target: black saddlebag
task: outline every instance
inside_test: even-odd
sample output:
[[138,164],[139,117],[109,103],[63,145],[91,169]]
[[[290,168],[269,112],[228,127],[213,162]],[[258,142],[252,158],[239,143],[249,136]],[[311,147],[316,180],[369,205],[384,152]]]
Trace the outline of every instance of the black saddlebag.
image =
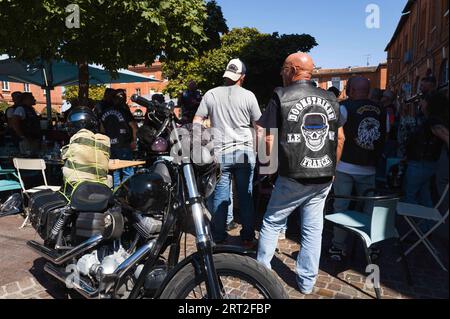
[[29,202],[30,215],[30,220],[34,229],[36,230],[42,239],[46,240],[50,234],[51,231],[60,214],[59,209],[62,208],[68,204],[68,202],[65,196],[58,192],[54,192],[50,190],[45,190],[36,193],[32,195]]

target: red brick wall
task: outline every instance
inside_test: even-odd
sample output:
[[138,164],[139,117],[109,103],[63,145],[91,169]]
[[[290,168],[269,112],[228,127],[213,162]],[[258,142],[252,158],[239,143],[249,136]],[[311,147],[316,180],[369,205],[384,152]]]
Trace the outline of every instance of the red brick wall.
[[[37,104],[35,107],[38,112],[42,112],[42,111],[46,106],[46,98],[44,90],[38,86],[34,85],[29,85],[30,91],[34,96],[36,98]],[[24,92],[25,88],[24,84],[18,83],[9,82],[9,90],[5,91],[0,86],[0,93],[3,97],[3,101],[5,101],[10,104],[12,104],[11,92],[19,91]],[[63,101],[62,96],[62,87],[57,87],[51,91],[51,97],[52,107],[60,111]]]
[[[416,93],[418,89],[418,80],[426,75],[429,71],[439,79],[440,72],[448,57],[449,52],[448,47],[449,25],[448,0],[416,0],[412,5],[410,9],[410,14],[394,39],[392,39],[388,50],[388,87],[396,91],[401,94],[402,88],[404,84],[410,84],[412,88],[412,94]],[[406,63],[404,56],[409,49],[412,53],[412,61]]]

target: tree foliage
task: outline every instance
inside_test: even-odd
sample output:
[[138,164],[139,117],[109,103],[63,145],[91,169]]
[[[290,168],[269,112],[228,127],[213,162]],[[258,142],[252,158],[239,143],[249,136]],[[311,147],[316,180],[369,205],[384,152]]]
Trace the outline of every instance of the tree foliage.
[[185,90],[189,80],[195,80],[198,84],[200,89],[204,92],[223,83],[222,76],[228,62],[233,58],[240,58],[247,66],[246,80],[244,86],[255,93],[261,105],[267,103],[272,94],[274,88],[281,85],[280,69],[285,59],[288,55],[299,51],[308,52],[318,44],[312,36],[305,34],[280,35],[276,33],[270,34],[261,33],[256,28],[241,28],[232,30],[227,34],[223,35],[221,39],[221,47],[210,50],[189,61],[169,62],[164,66],[164,70],[170,81],[166,91],[174,96]]
[[[145,1],[127,0],[44,0],[37,1],[21,0],[0,0],[0,39],[0,52],[22,60],[33,61],[37,58],[45,60],[56,59],[84,65],[88,63],[100,64],[112,72],[129,66],[143,63],[151,64],[157,56],[163,56],[175,60],[196,55],[201,42],[206,40],[203,28],[207,16],[205,0],[149,0]],[[66,7],[71,4],[79,5],[80,12],[80,28],[66,28],[66,19],[71,14],[66,12]],[[87,81],[87,77],[83,77],[82,81]]]
[[0,101],[0,112],[6,112],[6,111],[10,106],[7,102],[3,101]]
[[220,6],[219,6],[215,0],[211,0],[206,4],[207,14],[207,18],[204,24],[204,31],[208,41],[203,42],[200,48],[200,53],[203,53],[205,51],[220,47],[221,43],[221,35],[229,32],[229,29],[227,25]]
[[[89,98],[95,101],[99,101],[103,98],[106,87],[105,85],[91,85],[89,88]],[[65,89],[63,96],[64,99],[69,101],[73,101],[78,99],[78,87],[76,86],[67,86]]]

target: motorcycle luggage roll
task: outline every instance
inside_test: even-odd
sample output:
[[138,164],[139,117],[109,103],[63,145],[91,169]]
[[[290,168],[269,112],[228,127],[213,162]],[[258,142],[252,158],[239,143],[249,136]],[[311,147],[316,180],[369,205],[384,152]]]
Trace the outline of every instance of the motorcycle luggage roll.
[[29,203],[29,207],[30,211],[29,215],[33,228],[37,231],[41,238],[45,240],[48,236],[55,221],[58,219],[59,213],[55,213],[57,209],[62,208],[68,204],[68,202],[65,196],[59,192],[55,192],[50,190],[44,190],[31,195]]

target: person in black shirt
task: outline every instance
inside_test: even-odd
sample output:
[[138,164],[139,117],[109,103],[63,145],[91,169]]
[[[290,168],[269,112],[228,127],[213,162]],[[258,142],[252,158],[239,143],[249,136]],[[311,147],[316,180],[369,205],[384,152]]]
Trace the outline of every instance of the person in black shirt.
[[[111,159],[129,160],[133,160],[133,152],[136,148],[136,143],[137,125],[133,117],[129,108],[123,106],[123,97],[119,95],[115,95],[113,99],[113,105],[103,110],[100,119],[102,132],[110,138],[111,142]],[[122,181],[134,174],[134,170],[131,168],[127,168],[122,170],[118,170],[114,172],[114,187],[118,187]],[[123,180],[121,177],[121,172],[123,175]]]
[[188,90],[184,91],[181,95],[179,99],[179,105],[182,110],[182,123],[192,123],[196,113],[202,100],[201,92],[197,89],[197,85],[195,81],[191,80],[188,84]]
[[103,98],[100,102],[96,104],[93,110],[98,119],[99,118],[100,118],[103,111],[104,110],[113,106],[114,97],[118,94],[116,90],[111,88],[107,88],[104,93],[104,97]]
[[421,110],[424,116],[424,120],[410,135],[406,143],[407,169],[404,182],[405,194],[404,202],[414,204],[418,204],[429,207],[433,206],[431,194],[431,179],[436,173],[437,168],[442,149],[445,143],[448,150],[448,100],[438,93],[432,93],[423,97],[420,104]]
[[40,150],[42,134],[40,124],[40,120],[33,106],[36,105],[36,100],[31,93],[26,92],[21,94],[21,105],[16,106],[12,117],[10,121],[12,127],[15,133],[20,140],[19,145],[21,154],[28,155],[38,155]]

